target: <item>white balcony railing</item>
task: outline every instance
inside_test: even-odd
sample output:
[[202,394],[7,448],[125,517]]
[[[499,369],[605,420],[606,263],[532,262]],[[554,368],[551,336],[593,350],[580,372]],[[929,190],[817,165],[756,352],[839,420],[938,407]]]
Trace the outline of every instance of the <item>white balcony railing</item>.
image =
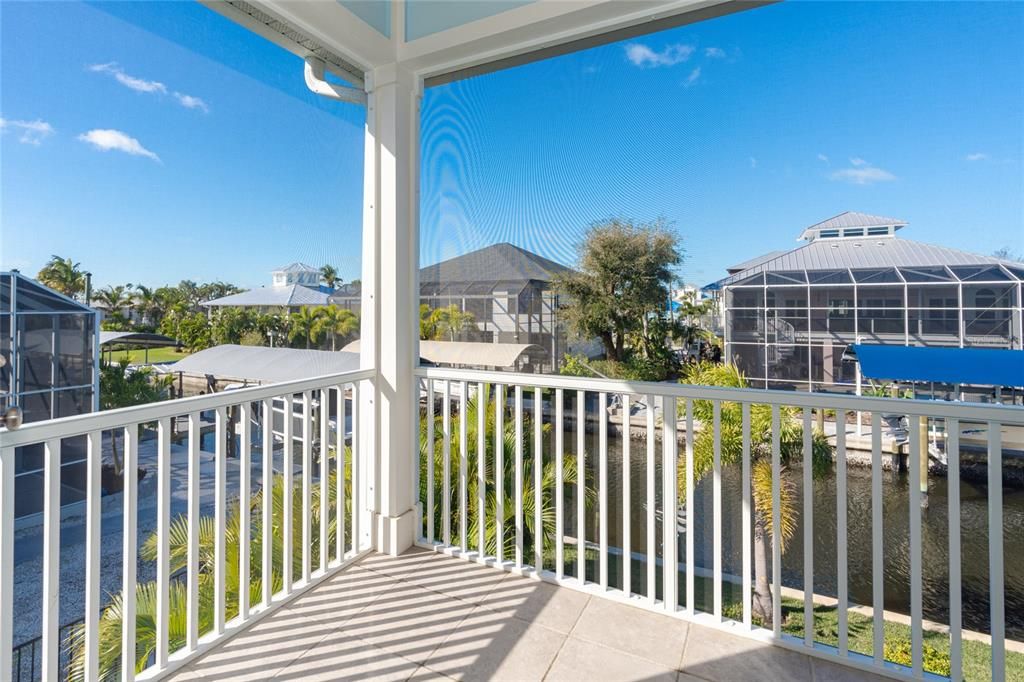
[[[1002,473],[1003,437],[1018,438],[1024,425],[1024,409],[1014,407],[618,381],[436,369],[420,369],[424,449],[418,485],[423,513],[420,544],[480,563],[712,625],[865,670],[924,677],[924,632],[949,631],[951,679],[962,679],[964,637],[990,641],[992,680],[1005,679],[1005,640]],[[925,449],[946,458],[948,508],[926,518],[930,524],[948,517],[948,546],[944,548],[948,573],[948,618],[938,626],[923,613],[922,498],[922,425],[941,435],[946,447]],[[960,456],[973,447],[987,467],[987,585],[988,635],[963,628],[962,562],[976,574],[986,558],[961,554]],[[870,475],[870,526],[856,544],[870,552],[870,599],[859,608],[850,595],[849,562],[867,563],[865,556],[851,556],[847,460],[848,446],[859,448]],[[755,505],[751,471],[758,460],[771,468],[771,505],[767,562],[773,610],[770,629],[757,627],[753,612]],[[831,441],[836,458],[834,523],[815,529],[814,509],[826,486],[816,484],[812,456],[816,411],[835,410],[837,427]],[[882,471],[898,446],[884,437],[884,417],[906,416],[910,451],[904,450],[910,483]],[[726,501],[740,514],[723,514],[723,437],[739,449],[741,501]],[[782,498],[789,490],[801,535],[790,540],[802,553],[802,565],[784,567],[780,539]],[[911,666],[897,666],[885,661],[886,621],[910,623]],[[887,612],[886,569],[905,565],[910,597],[900,613]],[[838,607],[837,640],[830,645],[815,639],[815,606],[824,600]],[[874,637],[867,655],[850,650],[852,611],[871,616]],[[787,635],[782,626],[783,598],[802,600],[802,637]],[[847,433],[846,422],[858,412],[872,413],[872,432],[866,442]],[[727,572],[723,531],[737,525],[741,540],[728,542],[739,556],[739,576]],[[815,557],[815,539],[835,531],[835,554]],[[906,507],[895,511],[886,494],[900,485],[907,496]],[[638,437],[631,453],[630,438],[617,436],[638,402],[643,408],[627,420]],[[695,491],[704,472],[711,490],[698,509]],[[831,597],[816,593],[827,558]],[[886,542],[899,524],[906,541]],[[797,434],[789,453],[780,433]],[[786,453],[796,480],[786,484]],[[609,434],[620,443],[610,457]],[[711,416],[700,425],[694,412]],[[576,477],[574,462],[588,475]],[[610,418],[620,427],[609,432]]]
[[[159,677],[270,612],[352,560],[368,547],[368,526],[360,497],[365,474],[360,471],[357,434],[360,387],[370,388],[376,372],[368,370],[183,399],[30,424],[0,436],[0,680],[27,679],[29,667],[44,680],[64,679],[71,673],[89,681],[113,674],[127,680]],[[42,638],[28,660],[13,655],[15,619],[29,617],[14,607],[14,535],[15,459],[21,448],[42,448],[44,475],[42,537]],[[121,517],[103,515],[101,469],[105,431],[119,435],[125,472],[137,472],[141,442],[152,447],[156,481],[155,537],[155,609],[150,615],[155,633],[137,636],[138,601],[147,596],[137,573],[140,563],[139,478],[125,474]],[[79,584],[61,573],[61,441],[84,437],[87,449],[83,594],[69,600],[66,585]],[[101,592],[101,536],[123,531],[120,581],[115,614]],[[172,515],[174,502],[182,503],[173,521],[187,528],[184,547],[172,556]],[[81,622],[63,642],[61,618],[73,610],[63,601],[76,601]],[[188,465],[172,496],[173,463],[184,459]],[[274,494],[266,504],[264,483],[272,477]],[[213,472],[212,478],[201,471],[204,455]],[[172,566],[185,563],[179,575],[172,575]],[[120,652],[120,661],[109,659],[111,649]],[[107,529],[108,518],[124,527]],[[120,625],[110,629],[108,618],[114,616]],[[184,618],[183,631],[170,631]],[[207,435],[214,439],[209,447],[202,447]],[[237,564],[228,566],[229,557],[237,557]],[[262,537],[249,537],[256,528]]]

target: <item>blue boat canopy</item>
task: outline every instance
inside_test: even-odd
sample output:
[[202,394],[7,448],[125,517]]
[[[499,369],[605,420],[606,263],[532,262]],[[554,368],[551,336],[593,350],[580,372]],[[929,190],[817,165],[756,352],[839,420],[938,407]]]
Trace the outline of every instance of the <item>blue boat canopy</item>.
[[915,382],[996,386],[1005,387],[1024,387],[1024,350],[934,347],[911,347],[887,345],[857,344],[850,347],[860,364],[862,376],[872,379]]

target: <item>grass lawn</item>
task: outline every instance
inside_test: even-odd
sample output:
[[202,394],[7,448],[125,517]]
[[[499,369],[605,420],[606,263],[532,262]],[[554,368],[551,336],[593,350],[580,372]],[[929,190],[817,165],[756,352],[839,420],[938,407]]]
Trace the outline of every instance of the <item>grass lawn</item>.
[[[171,347],[155,348],[148,349],[148,359],[149,363],[159,363],[174,362],[190,355],[186,351],[178,352],[172,345]],[[141,364],[145,362],[146,356],[146,349],[132,349],[130,350],[121,350],[110,353],[104,352],[104,359],[110,357],[115,364],[122,359],[127,358],[130,364]]]

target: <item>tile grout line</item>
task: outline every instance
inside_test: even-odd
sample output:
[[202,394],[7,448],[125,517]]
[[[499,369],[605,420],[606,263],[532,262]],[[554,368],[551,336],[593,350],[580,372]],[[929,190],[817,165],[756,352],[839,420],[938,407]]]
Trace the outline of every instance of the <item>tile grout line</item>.
[[561,653],[566,643],[572,638],[572,634],[582,617],[592,598],[590,595],[587,595],[587,599],[569,630],[564,637],[562,642],[549,663],[541,678],[542,680],[546,680],[551,670]]

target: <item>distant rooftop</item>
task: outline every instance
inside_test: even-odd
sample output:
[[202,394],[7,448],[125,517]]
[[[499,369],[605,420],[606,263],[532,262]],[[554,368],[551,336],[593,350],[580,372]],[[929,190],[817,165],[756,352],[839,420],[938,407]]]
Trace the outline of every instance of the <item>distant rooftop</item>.
[[297,273],[301,272],[306,273],[319,273],[319,269],[301,262],[294,262],[290,264],[276,269],[271,272],[276,273]]
[[494,282],[535,280],[550,281],[560,274],[570,272],[571,268],[509,243],[501,243],[490,246],[422,268],[420,272],[420,284],[455,282]]
[[284,286],[262,287],[205,302],[200,305],[210,307],[289,307],[327,305],[329,297],[327,293],[298,284]]
[[[870,236],[892,236],[898,230],[906,226],[907,222],[899,219],[868,214],[859,212],[848,211],[803,229],[799,239],[804,240],[812,240],[818,238],[835,238],[864,236],[864,229],[877,228],[876,233]],[[884,227],[886,232],[881,232]]]

